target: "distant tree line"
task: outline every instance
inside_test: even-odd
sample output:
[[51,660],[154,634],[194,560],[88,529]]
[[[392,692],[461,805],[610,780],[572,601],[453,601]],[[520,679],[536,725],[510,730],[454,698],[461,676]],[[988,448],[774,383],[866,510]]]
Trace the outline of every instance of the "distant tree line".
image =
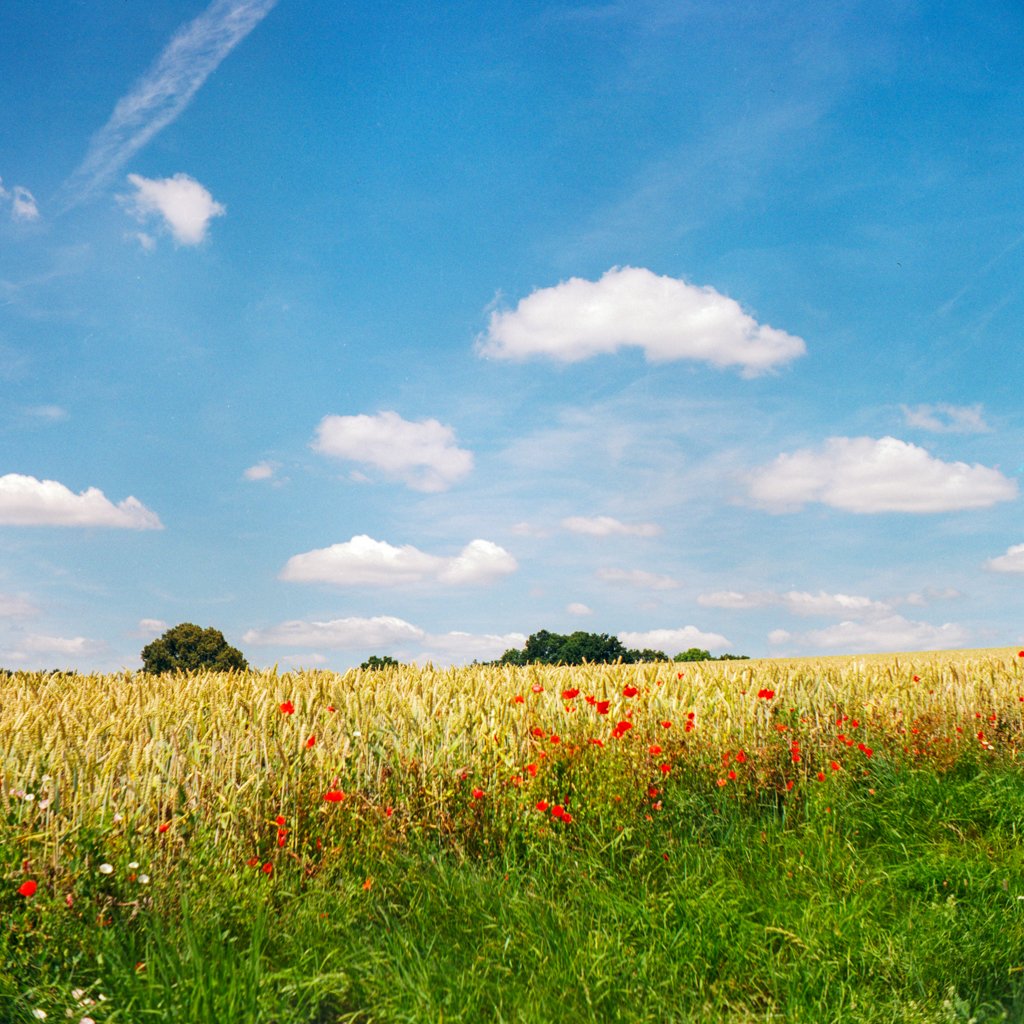
[[530,635],[523,649],[509,649],[493,664],[522,666],[532,664],[564,665],[621,663],[628,664],[652,662],[726,660],[746,657],[726,654],[714,660],[708,651],[692,648],[671,658],[661,650],[626,648],[616,636],[577,631],[567,635],[542,630]]

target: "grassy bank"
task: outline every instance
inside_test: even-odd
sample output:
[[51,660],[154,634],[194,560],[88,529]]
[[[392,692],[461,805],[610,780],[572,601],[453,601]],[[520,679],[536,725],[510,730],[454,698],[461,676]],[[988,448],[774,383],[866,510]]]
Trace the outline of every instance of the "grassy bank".
[[1024,785],[1020,760],[1024,657],[997,651],[878,659],[670,666],[275,674],[178,678],[16,676],[1,683],[0,1018],[114,1021],[747,1021],[935,1021],[1024,1019]]

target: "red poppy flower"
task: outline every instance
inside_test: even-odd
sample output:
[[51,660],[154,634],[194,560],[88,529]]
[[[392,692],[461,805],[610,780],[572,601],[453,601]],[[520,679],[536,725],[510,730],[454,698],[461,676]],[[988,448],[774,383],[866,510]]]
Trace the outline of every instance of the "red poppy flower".
[[567,824],[572,823],[573,817],[568,811],[564,811],[561,817],[563,824]]
[[593,706],[596,702],[596,698],[592,695],[586,695],[584,699],[588,704]]
[[664,776],[665,775],[669,774],[671,770],[671,765],[668,763],[664,763],[660,765],[660,770]]
[[562,692],[562,698],[565,700],[570,700],[574,699],[579,695],[580,691],[578,687],[574,688],[568,689]]
[[295,709],[294,704],[290,701],[285,701],[278,706],[281,713],[289,715],[294,714]]
[[531,731],[531,734],[536,737],[543,738],[545,735],[544,731],[538,726],[534,726]]
[[763,688],[758,691],[757,698],[769,700],[773,699],[775,695],[775,691],[767,688]]
[[717,779],[717,784],[719,787],[723,787],[727,785],[727,780],[721,777]]
[[1024,650],[1022,650],[1018,652],[1018,657],[1023,658],[1024,658]]
[[336,708],[332,705],[328,705],[327,710],[332,713],[336,712]]
[[687,720],[684,727],[684,731],[687,732],[693,731],[694,727],[694,722],[691,720]]
[[830,767],[833,772],[841,770],[841,765],[835,761],[830,761]]
[[546,800],[539,800],[535,806],[537,811],[541,812],[545,812],[548,810],[549,804]]
[[471,796],[476,800],[482,799],[485,795],[484,791],[478,787],[473,787]]
[[523,695],[515,695],[512,699],[512,703],[521,704],[525,702],[525,699]]
[[677,680],[681,680],[684,676],[684,672],[678,672],[677,675]]
[[649,754],[653,756],[661,753],[662,749],[660,745],[655,744],[649,745]]
[[557,818],[562,818],[565,814],[565,808],[559,804],[555,804],[551,809],[551,813],[552,817]]
[[742,749],[736,754],[736,759],[737,763],[746,763],[747,757]]
[[609,713],[610,704],[609,700],[596,701],[596,709],[597,713],[604,715]]
[[286,845],[287,833],[284,829],[278,832],[277,844],[281,849]]
[[736,780],[737,776],[735,770],[730,770],[727,774],[728,780]]
[[33,896],[36,892],[38,888],[38,883],[34,880],[27,880],[19,887],[18,891],[19,895],[27,898]]
[[819,771],[816,776],[819,782],[825,781],[825,775],[823,771]]
[[282,815],[278,815],[275,819],[275,823],[279,826],[284,826],[286,823],[286,818]]
[[340,802],[345,799],[345,795],[343,791],[337,790],[331,790],[324,795],[324,800],[328,802]]
[[273,870],[273,864],[269,862],[263,864],[262,869],[263,873],[267,875],[272,874]]
[[587,741],[592,745],[603,748],[604,744],[602,739],[598,738],[591,738]]
[[260,864],[259,858],[255,857],[250,857],[246,863],[250,867],[254,867]]
[[873,755],[873,749],[867,746],[863,743],[858,743],[858,748],[865,756],[870,757]]
[[316,741],[315,735],[311,735],[307,740],[305,744],[306,748],[311,748],[315,745]]
[[158,826],[158,833],[165,833],[169,828],[169,823],[163,823]]
[[525,771],[532,777],[536,777],[538,769],[537,763],[532,763],[525,766]]
[[556,734],[552,734],[549,741],[553,744],[557,744],[561,742],[561,738]]
[[385,817],[389,818],[394,814],[393,809],[390,805],[385,807],[384,812]]
[[916,675],[912,676],[914,682],[918,682],[920,681],[920,677]]
[[792,790],[794,786],[794,781],[790,780],[786,782],[786,787],[787,791],[791,791]]
[[543,693],[543,687],[540,683],[536,683],[532,685],[531,689],[533,693],[538,694]]
[[663,720],[660,724],[663,728],[668,729],[672,727],[672,722],[668,720]]
[[631,722],[623,720],[618,722],[614,728],[612,734],[613,738],[620,738],[633,727]]
[[793,752],[791,757],[792,763],[796,764],[801,762],[801,756],[798,752]]
[[636,696],[639,692],[637,688],[630,685],[626,685],[623,690],[623,696],[629,698]]

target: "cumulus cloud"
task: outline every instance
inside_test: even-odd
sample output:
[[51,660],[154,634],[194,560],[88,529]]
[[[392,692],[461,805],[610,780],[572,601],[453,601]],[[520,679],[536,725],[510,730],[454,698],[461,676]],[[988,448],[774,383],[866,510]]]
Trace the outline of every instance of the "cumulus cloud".
[[783,454],[751,475],[748,491],[756,504],[772,512],[794,512],[809,502],[817,502],[853,513],[905,512],[928,513],[984,508],[1017,496],[1017,484],[996,469],[959,462],[942,462],[920,447],[888,436],[880,439],[832,437],[819,450],[805,449]]
[[619,632],[618,637],[629,648],[661,650],[670,655],[695,647],[707,650],[725,649],[730,646],[730,641],[720,634],[705,632],[692,625],[673,629],[658,629],[642,632]]
[[19,185],[14,186],[9,190],[4,187],[0,178],[0,202],[11,202],[11,218],[16,221],[33,221],[39,217],[39,211],[35,198],[27,188]]
[[612,568],[604,568],[597,571],[597,577],[603,581],[615,584],[625,584],[643,589],[660,590],[675,589],[680,585],[678,581],[670,577],[641,570],[628,570]]
[[476,339],[479,355],[517,361],[541,355],[568,364],[633,346],[643,350],[648,361],[696,360],[718,367],[739,366],[744,377],[754,377],[804,354],[806,346],[802,339],[757,322],[732,299],[707,286],[701,287],[642,268],[611,268],[596,283],[575,277],[554,287],[539,289],[520,301],[515,310],[495,310],[490,317],[487,331]]
[[573,602],[568,604],[566,609],[569,614],[577,616],[587,616],[592,614],[592,609],[585,604],[578,602]]
[[466,545],[458,555],[445,557],[428,554],[410,545],[396,547],[365,535],[359,535],[345,542],[290,557],[279,577],[286,581],[328,583],[343,586],[400,586],[430,581],[452,585],[469,585],[487,583],[515,571],[518,565],[512,555],[493,542],[477,539]]
[[816,594],[793,590],[782,593],[767,591],[744,593],[732,591],[722,591],[699,595],[697,601],[701,606],[734,609],[748,609],[774,607],[781,607],[795,615],[804,616],[827,616],[840,614],[859,618],[874,615],[884,615],[892,611],[892,605],[862,596],[848,595],[840,593],[832,594],[820,591]]
[[210,219],[226,214],[225,207],[214,200],[210,192],[196,180],[183,173],[179,173],[170,178],[148,179],[136,174],[128,174],[128,181],[137,189],[133,195],[122,198],[125,208],[142,222],[155,215],[161,218],[178,244],[192,246],[200,244],[206,237]]
[[152,637],[160,636],[169,629],[169,624],[163,620],[151,618],[144,618],[138,621],[135,634],[139,636]]
[[944,403],[922,404],[912,408],[902,404],[901,408],[907,425],[934,432],[945,433],[986,433],[991,429],[984,421],[982,404],[978,403],[970,406],[957,406]]
[[967,640],[967,633],[960,625],[952,623],[935,626],[928,623],[909,620],[900,615],[893,615],[867,621],[846,620],[831,626],[803,634],[802,643],[819,648],[859,653],[952,649],[963,647]]
[[70,657],[94,654],[102,650],[103,645],[86,637],[78,636],[69,638],[39,634],[31,634],[18,641],[19,650],[12,653],[12,659],[19,661],[30,660],[32,656]]
[[488,661],[498,659],[506,650],[523,648],[528,638],[522,633],[492,634],[474,634],[458,631],[453,631],[443,634],[428,634],[424,639],[422,652],[412,656],[410,660],[419,663],[429,662],[445,664],[463,664],[473,661]]
[[1024,544],[1010,546],[1004,554],[987,560],[985,564],[985,568],[992,571],[1004,573],[1024,573]]
[[603,537],[617,535],[629,535],[643,537],[658,536],[661,532],[661,528],[655,524],[651,523],[625,524],[616,519],[607,516],[585,517],[576,516],[562,519],[562,526],[571,532],[593,536]]
[[423,630],[399,618],[388,616],[379,616],[370,618],[352,617],[323,621],[310,621],[292,620],[264,629],[252,629],[243,634],[243,642],[258,646],[269,645],[319,647],[334,649],[355,649],[392,647],[405,643],[422,641],[426,634]]
[[444,491],[470,473],[473,466],[472,453],[457,446],[454,430],[434,419],[413,422],[405,420],[395,412],[387,411],[375,415],[325,416],[318,426],[312,448],[321,454],[375,467],[390,478],[400,480],[413,489],[426,492]]
[[179,116],[208,77],[228,54],[253,30],[275,5],[276,0],[215,0],[204,12],[178,30],[155,62],[130,91],[118,101],[108,122],[93,137],[83,162],[64,186],[65,206],[71,206],[87,198],[112,178],[125,163],[160,131]]
[[[402,619],[388,616],[343,618],[323,622],[294,620],[261,630],[253,629],[244,634],[242,642],[257,646],[271,645],[364,651],[369,650],[386,651],[400,660],[423,663],[428,661],[439,664],[463,664],[473,660],[493,660],[510,648],[521,648],[526,642],[526,635],[516,632],[504,634],[473,634],[461,631],[432,634]],[[326,660],[316,652],[286,658],[290,663],[321,664]]]
[[157,515],[131,496],[115,505],[97,488],[91,487],[76,495],[60,482],[16,474],[8,474],[0,478],[0,525],[41,526],[90,526],[144,530],[164,528]]

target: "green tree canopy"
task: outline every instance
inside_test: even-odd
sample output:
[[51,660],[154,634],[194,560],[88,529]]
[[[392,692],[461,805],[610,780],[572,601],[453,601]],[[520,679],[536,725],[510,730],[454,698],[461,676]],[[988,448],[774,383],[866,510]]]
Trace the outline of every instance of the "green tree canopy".
[[399,666],[400,664],[397,660],[390,656],[382,656],[372,655],[360,665],[360,669],[365,670],[383,669],[388,667]]
[[243,670],[248,669],[248,663],[239,650],[227,644],[221,631],[211,628],[204,629],[192,623],[182,623],[164,632],[162,636],[144,647],[141,653],[144,671],[152,674],[205,669],[216,671]]
[[523,650],[509,649],[497,663],[514,665],[547,664],[578,665],[585,661],[592,664],[621,662],[630,663],[669,660],[664,652],[647,649],[642,651],[626,648],[616,636],[579,631],[566,635],[543,630],[530,635]]

